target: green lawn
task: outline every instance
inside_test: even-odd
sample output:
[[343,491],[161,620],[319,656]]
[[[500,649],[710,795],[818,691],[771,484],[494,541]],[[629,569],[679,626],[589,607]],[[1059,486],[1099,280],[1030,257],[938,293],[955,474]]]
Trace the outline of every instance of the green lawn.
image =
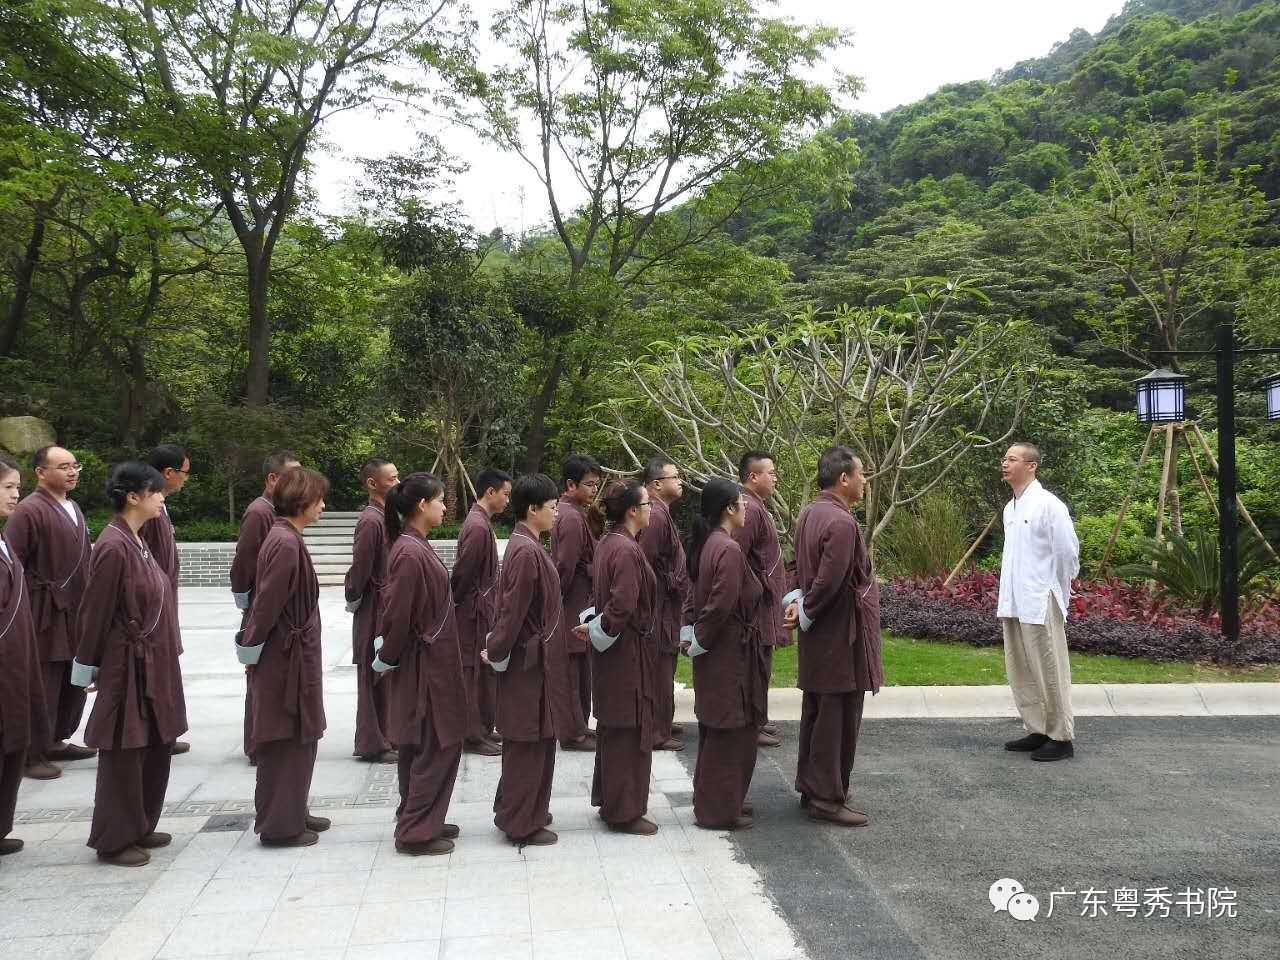
[[[1006,682],[1002,648],[978,648],[966,644],[925,641],[886,634],[883,639],[883,656],[886,684],[890,686],[1002,684]],[[1280,666],[1236,668],[1180,662],[1160,662],[1111,656],[1070,653],[1072,680],[1077,683],[1176,683],[1280,680]],[[796,646],[775,649],[772,687],[793,687],[796,679]],[[685,684],[691,683],[691,662],[682,656],[678,668],[678,679]]]

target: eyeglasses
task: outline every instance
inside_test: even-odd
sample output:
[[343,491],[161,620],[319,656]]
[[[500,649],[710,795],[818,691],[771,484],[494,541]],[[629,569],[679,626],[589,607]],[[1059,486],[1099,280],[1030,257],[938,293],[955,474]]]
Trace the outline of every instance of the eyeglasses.
[[587,489],[594,490],[598,489],[600,484],[598,480],[593,481],[581,481],[578,485]]
[[1001,459],[1000,464],[1010,464],[1014,463],[1023,462],[1020,458],[1007,456]]
[[53,465],[52,468],[65,473],[79,473],[82,469],[82,465],[78,462],[68,463]]
[[679,473],[671,475],[665,475],[655,478],[660,481],[665,480],[677,480],[681,479],[680,475]]

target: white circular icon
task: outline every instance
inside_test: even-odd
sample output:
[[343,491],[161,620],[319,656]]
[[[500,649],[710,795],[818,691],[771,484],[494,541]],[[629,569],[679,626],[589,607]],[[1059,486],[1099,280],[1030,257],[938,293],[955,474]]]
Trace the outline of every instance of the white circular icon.
[[989,889],[989,899],[995,909],[995,913],[1006,909],[1011,897],[1024,891],[1024,887],[1019,881],[1009,878],[1003,878],[994,882]]
[[1017,920],[1034,922],[1039,909],[1038,899],[1033,895],[1023,892],[1016,894],[1009,899],[1007,906],[1009,914]]

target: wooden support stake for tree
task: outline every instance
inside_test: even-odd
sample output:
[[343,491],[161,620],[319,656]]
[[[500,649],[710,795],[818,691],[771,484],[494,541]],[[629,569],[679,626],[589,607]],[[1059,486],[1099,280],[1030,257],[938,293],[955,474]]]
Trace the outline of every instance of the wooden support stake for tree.
[[[1274,561],[1280,563],[1280,557],[1259,529],[1238,493],[1235,498],[1240,513],[1254,533],[1261,542]],[[1193,428],[1211,466],[1217,472],[1218,464],[1206,439],[1200,430],[1198,424],[1192,424]]]
[[[1170,465],[1173,458],[1175,424],[1169,424],[1164,427],[1165,433],[1165,447],[1158,500],[1156,518],[1155,540],[1158,545],[1162,538],[1165,503],[1170,485]],[[1157,563],[1153,559],[1152,566],[1153,570],[1157,567]]]
[[991,519],[960,560],[950,572],[944,582],[944,586],[949,585],[964,565],[972,556],[978,547],[990,532],[1000,517],[1002,511],[998,507]]
[[1120,529],[1143,469],[1147,461],[1150,449],[1157,428],[1154,424],[1149,431],[1128,490],[1123,500],[1097,572],[1099,578],[1103,577],[1109,562]]
[[1187,433],[1183,430],[1183,437],[1188,449],[1193,466],[1202,489],[1206,495],[1216,517],[1220,514],[1217,502],[1211,491],[1201,468],[1195,446]]

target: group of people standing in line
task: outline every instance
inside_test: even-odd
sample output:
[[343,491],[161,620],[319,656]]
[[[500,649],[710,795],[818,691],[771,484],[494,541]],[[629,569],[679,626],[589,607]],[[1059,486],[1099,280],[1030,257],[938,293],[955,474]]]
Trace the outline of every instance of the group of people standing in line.
[[[550,801],[556,749],[595,751],[592,801],[609,830],[651,836],[659,827],[646,817],[652,750],[682,750],[684,731],[673,719],[677,656],[691,657],[698,739],[693,811],[698,826],[719,830],[750,829],[754,811],[746,799],[758,748],[781,742],[767,711],[773,648],[800,638],[798,685],[803,693],[795,786],[808,817],[846,827],[866,825],[868,816],[850,805],[850,781],[866,695],[882,686],[878,589],[865,539],[851,509],[865,494],[864,466],[848,447],[832,446],[818,458],[818,494],[796,520],[793,563],[786,566],[767,503],[777,484],[776,463],[766,450],[742,454],[738,481],[708,480],[687,538],[679,537],[669,507],[684,494],[678,467],[660,456],[637,479],[616,480],[600,491],[606,470],[588,456],[565,460],[562,489],[545,475],[483,471],[449,570],[428,541],[446,513],[444,484],[429,472],[400,477],[393,463],[371,458],[361,473],[370,500],[357,522],[352,566],[344,583],[358,680],[355,755],[363,761],[398,764],[395,849],[411,856],[449,853],[460,830],[446,818],[462,752],[502,756],[494,823],[514,844],[552,845]],[[20,502],[18,464],[0,456],[0,517],[10,517],[0,541],[0,855],[22,849],[9,836],[20,778],[60,776],[56,763],[99,757],[90,845],[105,863],[138,867],[172,838],[158,829],[173,754],[187,750],[177,606],[178,554],[165,504],[190,474],[190,460],[182,447],[166,445],[113,469],[107,486],[116,514],[92,547],[80,509],[68,498],[80,471],[69,451],[52,446],[35,454],[36,491]],[[230,579],[242,620],[234,645],[246,677],[244,752],[257,769],[255,830],[265,846],[309,846],[330,824],[307,809],[310,782],[325,722],[318,581],[302,533],[324,511],[328,480],[285,450],[266,459],[264,493],[245,510]],[[1070,590],[1060,598],[1067,537],[1050,529],[1050,607],[1059,600],[1058,620],[1036,631],[1006,626],[1006,646],[1027,661],[1014,692],[1030,736],[1006,745],[1012,751],[1070,744],[1069,673],[1034,648],[1042,633],[1055,643]],[[1061,504],[1035,483],[1032,498],[1040,513],[1020,543],[1032,555]],[[1034,477],[1035,448],[1022,443],[1005,457],[1004,472]],[[515,521],[501,565],[491,521],[510,507]],[[79,726],[88,691],[97,691],[82,747],[68,742]],[[1022,582],[1020,615],[1027,624],[1039,585]]]

